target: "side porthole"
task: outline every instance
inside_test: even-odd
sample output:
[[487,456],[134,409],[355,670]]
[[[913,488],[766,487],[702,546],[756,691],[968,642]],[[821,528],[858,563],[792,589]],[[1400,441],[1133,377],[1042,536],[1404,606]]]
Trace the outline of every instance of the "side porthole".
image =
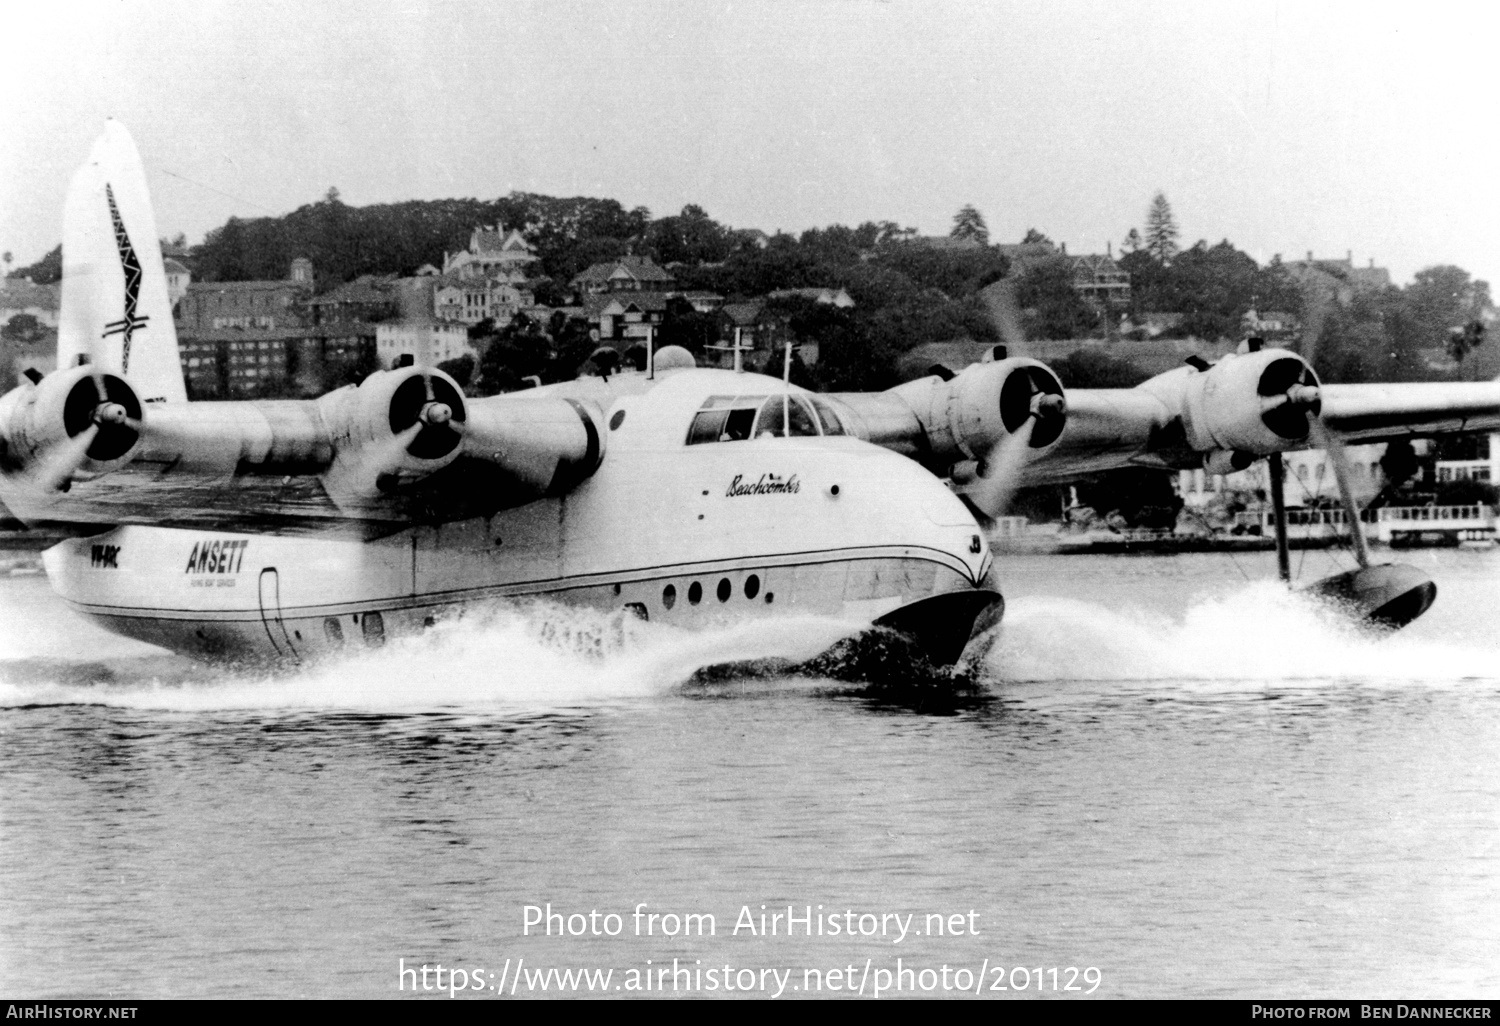
[[732,594],[733,588],[729,578],[722,578],[717,587],[717,594],[718,600],[722,603],[728,601]]
[[695,581],[689,586],[688,593],[688,599],[690,604],[695,605],[701,603],[703,590],[701,583]]
[[618,410],[611,417],[609,425],[612,431],[618,429],[625,419],[625,410]]
[[747,599],[754,599],[758,594],[760,587],[760,581],[758,575],[752,574],[744,581],[744,594]]
[[765,595],[765,599],[764,600],[766,604],[772,604],[774,601],[774,592],[767,591]]
[[378,612],[372,612],[364,615],[362,625],[363,634],[365,642],[368,647],[379,647],[383,644],[385,639],[382,614]]
[[662,603],[664,608],[668,610],[672,609],[675,605],[677,597],[675,585],[669,584],[664,587],[662,594]]

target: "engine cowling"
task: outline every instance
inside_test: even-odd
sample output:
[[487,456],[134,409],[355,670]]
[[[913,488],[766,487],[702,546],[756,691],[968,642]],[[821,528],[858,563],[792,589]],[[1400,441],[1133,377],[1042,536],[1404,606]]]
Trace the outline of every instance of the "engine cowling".
[[1308,440],[1313,421],[1321,412],[1321,386],[1315,373],[1302,357],[1283,349],[1266,349],[1255,352],[1231,354],[1204,370],[1182,367],[1158,376],[1140,386],[1156,395],[1171,409],[1180,411],[1187,442],[1196,451],[1210,455],[1216,452],[1262,456],[1296,447]]
[[932,376],[899,387],[892,392],[901,396],[915,413],[925,433],[932,457],[939,461],[975,460],[982,463],[1003,441],[1029,430],[1026,445],[1034,457],[1052,446],[1062,434],[1068,415],[1064,388],[1050,369],[1038,361],[1026,358],[1013,358],[971,365],[948,381]]
[[97,476],[126,465],[140,447],[145,409],[131,385],[122,377],[86,365],[55,372],[34,385],[24,384],[0,398],[0,468],[6,475],[27,479],[31,487],[47,492],[67,491],[73,480]]
[[461,454],[469,411],[459,386],[444,372],[424,366],[372,373],[358,388],[338,394],[326,415],[333,439],[334,459],[324,478],[325,487],[335,502],[342,505],[390,493],[446,467]]
[[552,396],[529,396],[524,393],[473,404],[463,451],[499,467],[508,479],[505,487],[514,493],[506,497],[511,504],[547,495],[562,495],[593,474],[603,460],[605,434],[592,406],[570,399]]

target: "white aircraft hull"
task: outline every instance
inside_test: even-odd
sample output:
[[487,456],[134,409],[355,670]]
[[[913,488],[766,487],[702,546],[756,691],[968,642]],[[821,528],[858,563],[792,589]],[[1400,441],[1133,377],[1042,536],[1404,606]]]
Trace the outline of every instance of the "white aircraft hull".
[[[543,597],[690,627],[791,614],[813,614],[868,624],[925,598],[979,590],[991,565],[988,548],[968,509],[935,478],[906,458],[852,438],[782,438],[661,451],[621,430],[612,437],[611,455],[595,476],[565,497],[545,499],[483,519],[405,529],[375,541],[127,526],[59,544],[44,555],[54,587],[72,607],[113,631],[179,651],[210,657],[308,659],[410,633],[473,602]],[[980,608],[961,601],[946,616]]]

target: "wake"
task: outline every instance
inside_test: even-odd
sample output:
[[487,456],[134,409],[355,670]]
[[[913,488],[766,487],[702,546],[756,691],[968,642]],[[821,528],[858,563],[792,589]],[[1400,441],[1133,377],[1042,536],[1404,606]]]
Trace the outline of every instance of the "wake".
[[986,674],[998,680],[1021,682],[1078,681],[1121,681],[1285,682],[1343,680],[1410,682],[1440,682],[1500,678],[1500,646],[1494,638],[1426,639],[1406,631],[1384,636],[1356,627],[1310,598],[1289,591],[1274,581],[1253,582],[1227,595],[1196,600],[1178,617],[1063,598],[1032,598],[1013,601],[984,664]]
[[1272,582],[1258,582],[1218,597],[1198,599],[1176,616],[1065,598],[1038,597],[1013,600],[1002,624],[955,674],[903,661],[901,645],[878,635],[849,640],[860,625],[831,618],[791,617],[692,631],[630,617],[544,602],[474,609],[416,635],[306,666],[279,670],[207,666],[89,628],[55,608],[0,643],[0,707],[79,705],[190,712],[225,710],[329,710],[401,713],[447,710],[522,712],[607,705],[668,694],[740,697],[794,689],[829,690],[830,682],[860,682],[862,692],[920,709],[939,707],[945,697],[1003,694],[1011,684],[1054,685],[1079,682],[1214,690],[1348,681],[1427,683],[1500,679],[1500,639],[1427,640],[1405,633],[1381,638],[1361,631]]
[[50,654],[0,661],[0,707],[79,704],[180,711],[279,709],[403,712],[444,709],[544,710],[630,700],[666,693],[688,681],[697,669],[712,664],[760,659],[802,661],[827,649],[858,626],[832,618],[792,617],[696,631],[643,622],[632,616],[541,602],[470,610],[414,636],[395,638],[379,649],[363,649],[303,667],[284,669],[211,667],[135,645],[128,656],[76,661]]

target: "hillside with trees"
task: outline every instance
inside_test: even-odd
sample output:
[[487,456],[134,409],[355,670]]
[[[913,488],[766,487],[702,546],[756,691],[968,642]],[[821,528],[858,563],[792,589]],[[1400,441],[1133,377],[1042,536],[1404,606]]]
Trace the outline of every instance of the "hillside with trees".
[[[464,247],[474,226],[496,223],[521,230],[539,255],[542,279],[532,285],[538,304],[555,307],[568,303],[570,279],[592,264],[628,254],[647,256],[670,268],[680,290],[714,291],[732,303],[801,287],[844,288],[855,301],[853,310],[801,310],[796,302],[777,300],[775,309],[799,340],[819,343],[821,356],[809,382],[828,389],[884,387],[896,381],[900,356],[927,342],[1001,340],[980,290],[1010,274],[978,208],[966,204],[955,214],[949,236],[931,241],[889,220],[837,225],[769,237],[721,224],[696,204],[663,218],[609,199],[517,193],[491,200],[451,199],[350,207],[331,188],[323,198],[280,217],[227,220],[193,249],[194,278],[206,282],[283,278],[293,257],[310,257],[319,293],[364,274],[407,275]],[[1334,284],[1312,289],[1276,259],[1263,267],[1228,240],[1180,247],[1182,232],[1163,193],[1155,194],[1140,229],[1130,228],[1117,264],[1131,276],[1129,305],[1107,309],[1085,300],[1074,286],[1067,258],[1031,263],[1009,280],[1025,331],[1034,338],[1057,340],[1118,337],[1122,316],[1128,324],[1165,314],[1173,318],[1163,335],[1215,343],[1241,337],[1246,311],[1284,311],[1299,319],[1300,337],[1278,341],[1301,346],[1330,381],[1421,380],[1460,376],[1479,367],[1485,319],[1493,314],[1488,284],[1453,266],[1425,268],[1408,287],[1338,289],[1339,268],[1319,265]],[[516,366],[504,375],[474,368],[480,382],[510,381],[536,374],[548,381],[572,372],[567,363],[585,349],[586,331],[564,322],[518,325],[499,334],[498,352],[516,354]],[[716,338],[711,316],[680,310],[670,313],[661,338],[698,351]],[[61,278],[60,246],[35,264],[9,273],[46,283]],[[1069,369],[1080,385],[1091,381],[1086,360]],[[1050,246],[1048,236],[1032,227],[1023,243]],[[1128,369],[1113,365],[1103,377],[1117,382]],[[538,370],[538,338],[551,354]],[[1453,367],[1433,366],[1446,351]]]

